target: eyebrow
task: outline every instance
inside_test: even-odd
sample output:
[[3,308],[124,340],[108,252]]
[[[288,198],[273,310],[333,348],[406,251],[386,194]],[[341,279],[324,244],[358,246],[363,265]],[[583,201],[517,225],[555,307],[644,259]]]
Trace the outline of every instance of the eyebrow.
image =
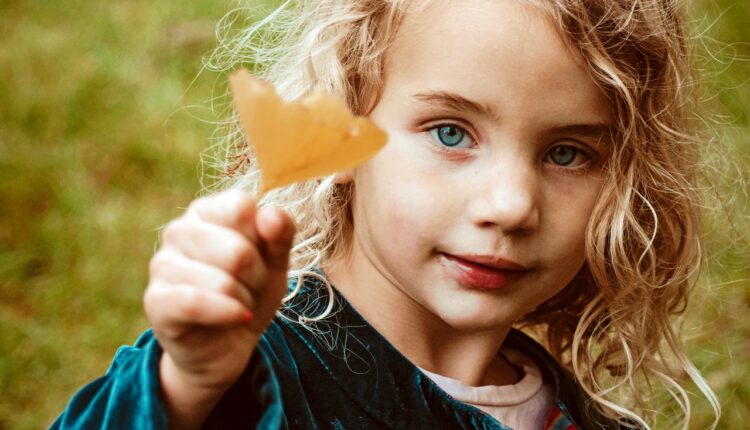
[[455,93],[440,91],[422,92],[413,95],[413,98],[424,103],[438,105],[442,107],[468,112],[483,116],[499,122],[500,120],[500,115],[492,106],[471,100]]
[[[458,94],[444,91],[414,93],[413,98],[424,103],[431,104],[450,109],[468,112],[485,117],[497,122],[501,122],[501,116],[493,106],[468,99]],[[552,135],[573,135],[586,138],[599,139],[612,136],[615,129],[613,125],[607,123],[597,122],[596,123],[578,124],[574,124],[552,127],[547,130],[545,134]]]
[[586,138],[599,139],[612,137],[615,131],[615,127],[613,125],[604,123],[595,123],[591,124],[576,124],[554,127],[549,130],[549,134],[556,135],[572,135]]

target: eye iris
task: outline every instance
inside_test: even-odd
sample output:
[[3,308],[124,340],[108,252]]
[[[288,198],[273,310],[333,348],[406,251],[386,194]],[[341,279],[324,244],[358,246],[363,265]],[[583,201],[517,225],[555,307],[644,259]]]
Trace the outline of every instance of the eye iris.
[[438,129],[438,134],[440,141],[444,144],[448,146],[454,146],[458,144],[463,140],[464,136],[463,131],[456,127],[452,126],[443,126]]
[[553,149],[551,156],[552,161],[557,164],[565,166],[571,164],[575,158],[576,154],[576,149],[569,147],[561,146]]

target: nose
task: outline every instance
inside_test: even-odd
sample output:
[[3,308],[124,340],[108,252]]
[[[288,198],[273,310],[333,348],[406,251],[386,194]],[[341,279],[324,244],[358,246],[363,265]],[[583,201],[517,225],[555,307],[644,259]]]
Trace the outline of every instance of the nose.
[[538,180],[534,166],[519,160],[512,162],[505,163],[501,166],[486,166],[482,173],[477,173],[477,185],[475,197],[470,205],[470,215],[474,224],[482,228],[498,228],[507,234],[512,233],[529,233],[538,227],[540,219],[540,194]]

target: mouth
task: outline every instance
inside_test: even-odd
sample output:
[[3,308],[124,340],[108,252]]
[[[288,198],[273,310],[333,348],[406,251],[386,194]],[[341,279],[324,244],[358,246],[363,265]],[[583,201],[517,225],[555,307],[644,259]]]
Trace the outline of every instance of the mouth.
[[461,284],[473,289],[488,290],[499,290],[507,287],[531,270],[520,264],[504,259],[491,256],[473,255],[456,255],[441,253],[441,261],[448,274]]

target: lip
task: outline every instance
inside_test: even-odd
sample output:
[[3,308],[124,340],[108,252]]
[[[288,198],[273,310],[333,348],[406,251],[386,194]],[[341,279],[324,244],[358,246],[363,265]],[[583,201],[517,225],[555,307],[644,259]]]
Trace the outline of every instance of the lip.
[[498,257],[482,255],[454,255],[443,253],[441,255],[444,260],[444,267],[450,276],[454,278],[461,284],[471,288],[483,290],[499,290],[507,287],[531,270],[518,263]]
[[497,257],[473,254],[475,255],[455,255],[445,254],[446,256],[459,259],[482,266],[486,266],[491,269],[502,270],[521,271],[528,270],[528,268],[518,263],[505,259]]

